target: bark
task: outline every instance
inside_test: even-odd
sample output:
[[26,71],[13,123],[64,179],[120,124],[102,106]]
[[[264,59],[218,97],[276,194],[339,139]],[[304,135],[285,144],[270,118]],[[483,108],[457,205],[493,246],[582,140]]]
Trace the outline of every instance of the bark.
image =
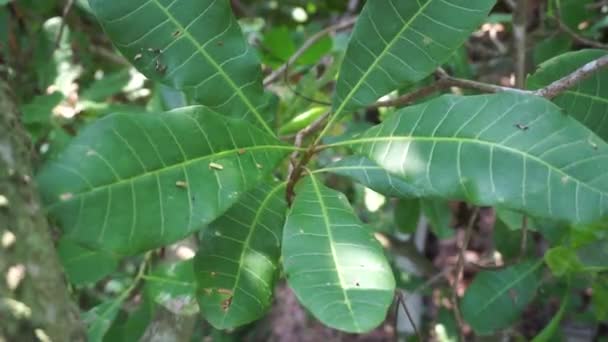
[[[31,312],[26,325],[32,330],[25,333],[31,336],[45,334],[53,341],[85,341],[85,334],[79,319],[78,309],[71,301],[62,268],[55,250],[48,223],[32,178],[31,145],[27,134],[20,123],[17,109],[8,84],[0,78],[0,236],[9,230],[15,237],[15,243],[7,248],[0,246],[0,270],[2,274],[0,289],[0,299],[15,304],[25,305]],[[0,305],[0,334],[11,334],[8,327],[23,326],[23,320],[6,310],[6,305]],[[23,269],[23,278],[16,288],[7,288],[5,281],[8,267]],[[17,336],[0,336],[0,339],[19,340]],[[19,336],[23,337],[23,330]]]

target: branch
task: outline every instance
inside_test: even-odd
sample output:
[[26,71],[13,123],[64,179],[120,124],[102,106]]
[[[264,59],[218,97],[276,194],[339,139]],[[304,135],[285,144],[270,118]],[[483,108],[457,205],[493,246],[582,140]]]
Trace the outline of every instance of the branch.
[[572,29],[566,24],[562,21],[561,16],[561,11],[559,2],[558,1],[554,9],[554,17],[560,30],[565,33],[569,35],[572,39],[581,44],[596,48],[603,49],[608,49],[608,44],[604,44],[600,42],[587,38],[579,34]]
[[328,27],[323,30],[318,32],[305,41],[303,45],[291,56],[287,62],[272,73],[264,79],[264,86],[267,86],[275,82],[280,79],[283,73],[286,73],[290,65],[294,64],[302,55],[316,43],[326,36],[333,32],[337,32],[343,30],[353,27],[355,23],[357,18],[354,17]]
[[67,0],[62,12],[62,19],[60,28],[56,38],[55,45],[55,50],[60,47],[61,40],[65,30],[65,26],[67,25],[66,20],[67,17],[73,6],[75,1],[73,0]]
[[608,54],[588,63],[561,79],[556,81],[545,87],[534,92],[536,95],[550,99],[554,98],[592,75],[608,65]]
[[522,89],[525,87],[526,71],[526,56],[527,12],[527,0],[517,0],[513,13],[513,34],[515,50],[515,81],[517,88]]
[[[30,142],[18,119],[18,113],[10,90],[5,81],[0,81],[0,196],[3,200],[0,209],[0,220],[2,229],[9,229],[15,236],[14,246],[9,250],[0,247],[0,259],[10,259],[14,266],[19,266],[23,271],[23,277],[15,293],[0,294],[2,297],[11,296],[29,308],[32,314],[32,327],[39,328],[54,341],[85,341],[85,334],[80,322],[78,309],[71,299],[63,273],[63,268],[59,261],[37,189],[31,178],[32,172]],[[6,270],[2,269],[3,281]]]
[[302,170],[315,152],[315,150],[311,149],[307,151],[302,159],[298,160],[300,156],[299,148],[301,148],[306,137],[320,129],[323,128],[325,122],[331,113],[331,111],[324,114],[318,118],[308,126],[299,131],[296,135],[294,145],[297,148],[290,157],[290,164],[287,178],[286,195],[287,203],[291,206],[292,201],[295,194],[294,191],[295,186],[301,175]]
[[466,341],[462,329],[464,322],[459,307],[457,290],[465,265],[465,254],[472,236],[475,223],[479,214],[479,208],[476,207],[472,213],[466,228],[464,240],[459,249],[459,253],[455,270],[454,278],[452,286],[452,302],[455,319],[459,326],[459,330],[462,341]]

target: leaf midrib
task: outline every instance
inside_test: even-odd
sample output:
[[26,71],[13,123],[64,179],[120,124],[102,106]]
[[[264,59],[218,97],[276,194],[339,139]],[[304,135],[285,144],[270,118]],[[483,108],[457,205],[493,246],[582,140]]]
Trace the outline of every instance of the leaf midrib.
[[[288,182],[282,182],[278,184],[269,192],[260,205],[250,226],[249,227],[249,231],[247,236],[243,243],[241,253],[239,260],[238,268],[234,284],[232,288],[232,294],[237,293],[236,292],[242,271],[245,267],[244,266],[245,252],[247,248],[251,248],[249,246],[251,239],[255,232],[262,213],[263,213],[268,204],[275,194],[283,188]],[[220,326],[224,327],[225,321],[228,316],[230,311],[226,310],[224,313]]]
[[244,95],[241,89],[237,86],[229,75],[225,73],[218,63],[212,58],[186,28],[157,0],[151,0],[168,18],[174,25],[178,27],[181,32],[183,32],[184,37],[188,38],[195,47],[210,63],[234,90],[238,96],[254,115],[259,122],[267,132],[269,132],[272,136],[276,136],[275,132],[267,124],[255,106],[251,102],[248,97]]
[[343,279],[340,271],[340,267],[338,262],[336,252],[334,246],[334,241],[330,223],[326,204],[321,192],[319,185],[315,176],[311,175],[310,178],[315,191],[316,196],[318,200],[326,230],[328,235],[329,243],[333,261],[335,265],[336,272],[340,283],[340,289],[342,293],[345,303],[347,307],[353,323],[357,331],[361,330],[358,323],[355,315],[352,308],[352,305],[345,289],[345,283]]
[[[92,193],[106,189],[106,188],[128,183],[135,181],[137,179],[143,178],[152,175],[157,175],[170,170],[186,167],[187,166],[198,162],[230,156],[234,154],[238,157],[243,149],[243,147],[223,151],[217,153],[195,158],[171,165],[160,168],[155,170],[144,172],[128,178],[124,178],[112,183],[109,183],[97,186],[78,193],[71,194],[70,201]],[[283,145],[257,145],[250,147],[246,147],[246,151],[248,152],[260,150],[278,150],[293,151],[294,147]],[[58,205],[64,203],[64,201],[59,201],[47,206],[49,210]],[[80,175],[79,172],[76,173]]]
[[[428,0],[425,4],[421,6],[417,12],[407,21],[395,36],[391,40],[377,57],[355,85],[351,89],[351,90],[348,94],[344,99],[341,104],[335,112],[333,117],[339,117],[346,106],[350,101],[354,95],[365,82],[367,78],[371,73],[384,58],[387,53],[399,39],[404,32],[411,27],[412,23],[419,17],[434,0]],[[388,0],[381,0],[386,1]]]
[[571,180],[594,192],[604,195],[608,195],[608,193],[595,188],[552,165],[536,156],[523,152],[511,147],[492,142],[467,138],[463,138],[433,137],[376,137],[372,138],[363,138],[348,140],[323,146],[321,147],[328,148],[367,143],[386,141],[425,141],[442,142],[465,143],[484,145],[497,148],[515,154],[520,155],[524,158],[527,158],[537,162],[543,165],[549,169],[563,176],[567,176]]

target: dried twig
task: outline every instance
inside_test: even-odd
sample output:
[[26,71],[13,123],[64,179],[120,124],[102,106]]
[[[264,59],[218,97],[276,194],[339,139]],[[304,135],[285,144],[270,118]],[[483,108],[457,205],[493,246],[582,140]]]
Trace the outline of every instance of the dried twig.
[[73,6],[75,1],[73,0],[67,0],[67,1],[63,9],[62,16],[62,20],[60,28],[56,38],[55,44],[55,48],[56,50],[59,46],[67,24],[66,19]]
[[[399,307],[402,306],[405,312],[409,322],[418,338],[419,341],[424,341],[423,335],[422,334],[417,327],[407,307],[407,306],[403,293],[399,290],[396,291],[397,304],[396,307],[397,313],[399,312]],[[395,317],[398,318],[398,313]]]
[[600,70],[608,65],[608,54],[588,63],[583,66],[572,73],[560,79],[541,89],[534,92],[536,95],[551,99],[559,95]]
[[457,290],[465,265],[465,254],[472,236],[475,222],[479,214],[479,208],[476,207],[472,213],[466,228],[464,240],[459,249],[459,253],[455,270],[454,278],[452,286],[452,301],[454,317],[459,326],[460,337],[462,341],[466,341],[463,332],[464,321],[459,308]]
[[560,5],[558,1],[554,9],[554,18],[557,24],[559,29],[563,32],[567,34],[575,41],[581,44],[596,48],[603,49],[608,49],[608,45],[585,37],[581,35],[568,26],[561,18],[561,10]]
[[523,215],[522,219],[521,236],[520,246],[520,250],[519,254],[517,258],[517,262],[521,262],[521,261],[525,256],[527,248],[528,228],[528,217],[527,215]]
[[282,74],[286,73],[290,65],[294,64],[302,55],[316,43],[330,33],[352,28],[356,21],[356,17],[351,18],[328,27],[318,32],[306,40],[302,46],[291,56],[287,62],[264,79],[264,86],[267,86],[275,82],[280,79]]

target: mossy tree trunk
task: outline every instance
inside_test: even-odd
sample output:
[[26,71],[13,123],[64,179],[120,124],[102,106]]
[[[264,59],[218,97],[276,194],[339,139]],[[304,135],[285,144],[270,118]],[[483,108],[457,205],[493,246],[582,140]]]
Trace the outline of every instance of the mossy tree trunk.
[[[0,77],[0,236],[14,236],[14,243],[3,242],[0,246],[0,271],[2,275],[0,282],[0,340],[4,339],[10,341],[33,339],[33,335],[45,334],[53,341],[85,341],[85,335],[83,327],[80,321],[77,307],[72,303],[61,265],[55,250],[48,223],[33,179],[31,143],[19,120],[18,110],[8,84]],[[7,286],[6,279],[8,270],[21,270],[23,278],[15,288]]]

